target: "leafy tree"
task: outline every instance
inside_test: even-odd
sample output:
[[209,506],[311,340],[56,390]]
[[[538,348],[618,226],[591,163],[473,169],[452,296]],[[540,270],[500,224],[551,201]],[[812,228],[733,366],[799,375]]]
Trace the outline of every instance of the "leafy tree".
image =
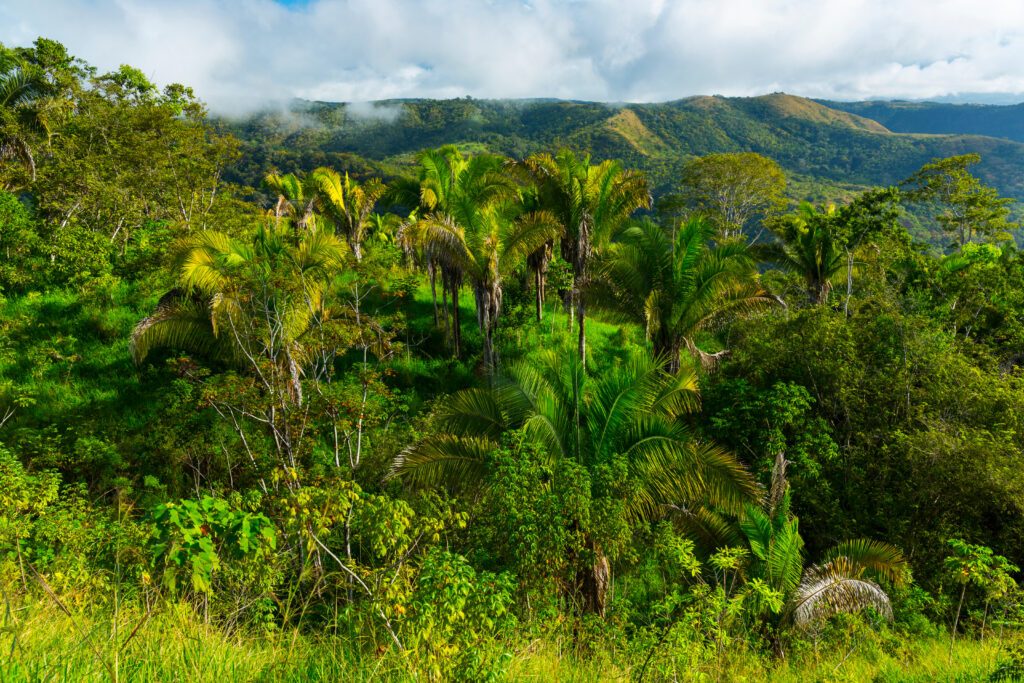
[[163,230],[175,237],[215,225],[226,231],[247,223],[255,208],[237,203],[221,179],[225,167],[237,157],[237,141],[210,129],[204,107],[182,86],[169,86],[157,94],[117,72],[85,80],[73,113],[54,136],[32,189],[41,217],[47,222],[46,238],[73,225],[100,234],[124,257],[130,247]]
[[937,203],[943,209],[936,219],[945,231],[956,239],[956,245],[961,248],[978,237],[1001,240],[1008,239],[1006,234],[1016,227],[1007,220],[1012,199],[1000,197],[996,189],[985,185],[969,171],[969,167],[982,161],[980,155],[972,153],[941,159],[934,159],[901,183],[909,188],[908,197],[913,201]]
[[[720,236],[726,240],[738,237],[752,230],[756,222],[763,222],[785,207],[786,178],[784,172],[774,160],[753,152],[709,154],[689,160],[682,168],[681,177],[682,190],[678,198],[682,205],[705,216],[718,228]],[[761,230],[749,239],[756,243]]]
[[[60,126],[66,121],[81,93],[80,81],[86,73],[67,52],[62,44],[40,37],[31,48],[19,48],[11,51],[0,44],[0,163],[12,159],[21,162],[29,173],[28,182],[36,179],[36,155],[33,148],[43,144],[49,144]],[[8,177],[0,177],[1,187],[14,188],[24,181],[15,174]]]
[[[982,590],[985,596],[985,617],[987,618],[990,600],[1004,597],[1016,585],[1011,575],[1021,570],[1004,557],[995,553],[987,546],[971,544],[956,538],[947,540],[952,554],[946,557],[944,564],[947,572],[961,588],[951,632],[950,658],[956,637],[967,588],[973,586]],[[984,619],[981,628],[984,635]]]
[[695,334],[723,322],[727,316],[747,312],[771,304],[774,300],[759,285],[755,261],[745,245],[734,242],[712,245],[716,228],[703,218],[693,218],[672,234],[651,221],[643,221],[623,232],[611,247],[603,265],[603,274],[609,291],[606,297],[610,305],[642,326],[653,343],[655,354],[667,356],[671,373],[680,370],[680,351],[684,347],[705,363],[713,362],[721,353],[713,355],[701,351],[696,344]]

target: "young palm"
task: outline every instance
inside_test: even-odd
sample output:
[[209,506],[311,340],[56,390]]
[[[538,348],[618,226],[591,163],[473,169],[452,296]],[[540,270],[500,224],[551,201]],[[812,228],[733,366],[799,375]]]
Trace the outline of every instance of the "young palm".
[[346,172],[344,178],[331,168],[321,167],[310,173],[310,183],[316,187],[319,207],[325,218],[335,226],[335,230],[344,236],[353,255],[358,262],[362,259],[362,247],[366,231],[371,224],[371,216],[377,203],[385,193],[387,188],[380,179],[374,178],[362,184],[352,180]]
[[[666,506],[704,503],[739,512],[745,502],[758,493],[755,482],[731,454],[696,437],[681,418],[699,409],[696,374],[691,369],[668,375],[663,361],[641,354],[589,381],[579,360],[551,351],[541,353],[536,361],[519,363],[509,368],[506,378],[491,389],[468,389],[451,396],[437,417],[439,431],[407,448],[396,457],[390,473],[415,485],[475,488],[483,486],[486,458],[497,447],[502,433],[521,429],[526,438],[541,445],[551,459],[570,459],[593,471],[614,461],[624,462],[628,475],[625,515],[634,523],[660,515]],[[607,562],[595,541],[592,545],[597,561],[586,584],[590,587],[589,603],[594,610],[603,611]]]
[[265,187],[277,195],[273,213],[278,222],[285,218],[293,221],[296,234],[302,230],[315,230],[319,200],[318,183],[312,178],[290,173],[282,175],[271,171],[264,178],[263,182]]
[[763,506],[747,505],[737,524],[754,559],[749,572],[750,578],[760,579],[784,597],[780,624],[805,628],[840,612],[855,612],[870,607],[891,618],[892,612],[889,597],[876,581],[882,578],[898,585],[906,578],[906,563],[901,552],[887,543],[864,539],[845,541],[831,548],[816,565],[805,566],[804,544],[798,529],[798,519],[791,514],[789,488],[785,473],[787,463],[780,453],[773,468],[771,492]]
[[827,302],[835,278],[841,275],[847,267],[847,260],[843,245],[838,237],[833,219],[837,216],[833,206],[824,211],[819,211],[807,202],[802,202],[796,214],[785,217],[773,230],[780,241],[760,248],[762,259],[778,264],[781,268],[800,274],[804,279],[809,299],[812,303],[821,304]]
[[728,315],[745,312],[771,304],[775,300],[759,286],[755,262],[745,244],[734,242],[712,245],[717,230],[710,222],[697,218],[684,223],[673,235],[650,220],[643,221],[623,231],[601,264],[603,286],[600,290],[606,303],[644,327],[657,355],[667,356],[671,372],[679,371],[681,350],[683,346],[707,364],[718,356],[703,353],[697,346],[694,337],[696,333],[714,326]]
[[545,154],[534,155],[516,165],[531,177],[543,208],[554,214],[562,228],[561,245],[562,257],[572,265],[574,278],[572,296],[576,309],[578,329],[578,354],[585,362],[586,354],[585,318],[586,310],[586,290],[590,284],[592,256],[609,242],[613,233],[638,209],[650,206],[651,200],[648,183],[642,174],[626,170],[616,161],[607,161],[591,166],[589,156],[578,157],[570,150],[563,150],[555,157]]

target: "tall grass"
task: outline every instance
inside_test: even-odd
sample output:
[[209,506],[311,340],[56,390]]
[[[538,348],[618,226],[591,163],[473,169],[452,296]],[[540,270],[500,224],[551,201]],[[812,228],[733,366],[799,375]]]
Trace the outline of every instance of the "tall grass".
[[[401,657],[391,652],[360,652],[353,639],[285,630],[260,635],[239,630],[228,631],[203,623],[187,605],[169,605],[149,615],[138,608],[121,608],[115,618],[110,611],[67,615],[49,601],[26,601],[9,607],[0,623],[0,681],[160,681],[402,681],[427,680],[409,671]],[[987,681],[1001,656],[999,644],[965,639],[957,643],[951,662],[948,658],[948,641],[936,637],[906,641],[890,653],[873,647],[836,648],[830,651],[803,650],[781,661],[741,650],[732,651],[716,668],[674,666],[671,657],[644,671],[643,681],[763,681],[787,683],[810,681],[877,682]],[[568,636],[531,639],[523,634],[504,679],[511,681],[563,681],[567,683],[635,680],[641,672],[635,661],[614,662],[615,654],[581,656]]]

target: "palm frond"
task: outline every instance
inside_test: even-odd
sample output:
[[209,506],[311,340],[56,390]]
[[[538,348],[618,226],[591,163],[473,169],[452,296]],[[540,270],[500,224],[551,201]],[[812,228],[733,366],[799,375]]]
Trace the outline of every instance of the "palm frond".
[[874,582],[856,577],[848,563],[840,560],[810,567],[804,574],[787,607],[786,618],[799,628],[806,628],[837,613],[854,612],[871,607],[887,618],[892,619],[891,603],[885,592]]
[[211,322],[209,303],[176,290],[162,298],[153,314],[140,321],[133,330],[130,344],[133,358],[136,364],[141,364],[152,351],[159,348],[170,348],[203,355],[222,355],[226,346],[216,335]]
[[445,434],[437,434],[425,438],[401,451],[395,458],[389,471],[387,478],[399,478],[415,487],[447,487],[454,490],[479,487],[484,480],[487,455],[495,449],[497,444],[489,439]]
[[855,539],[839,543],[824,554],[822,562],[827,563],[845,560],[858,576],[866,575],[885,579],[898,585],[906,581],[907,575],[907,562],[901,550],[888,543],[867,539]]
[[744,535],[732,519],[715,510],[702,506],[692,507],[673,505],[666,507],[669,518],[674,522],[679,532],[694,541],[701,552],[707,557],[719,549],[727,547],[741,547],[744,543]]

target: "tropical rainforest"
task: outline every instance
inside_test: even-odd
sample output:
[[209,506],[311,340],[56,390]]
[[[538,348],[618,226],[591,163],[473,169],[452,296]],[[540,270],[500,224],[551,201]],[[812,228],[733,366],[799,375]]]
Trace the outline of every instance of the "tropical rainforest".
[[301,102],[235,119],[212,115],[187,85],[156,86],[130,65],[105,74],[41,37],[32,45],[0,49],[0,678],[13,681],[323,680],[1010,681],[1024,678],[1024,452],[1024,262],[1016,219],[1024,145],[963,130],[891,132],[866,104],[842,109],[786,95],[623,106],[573,102],[395,101],[366,106]]

